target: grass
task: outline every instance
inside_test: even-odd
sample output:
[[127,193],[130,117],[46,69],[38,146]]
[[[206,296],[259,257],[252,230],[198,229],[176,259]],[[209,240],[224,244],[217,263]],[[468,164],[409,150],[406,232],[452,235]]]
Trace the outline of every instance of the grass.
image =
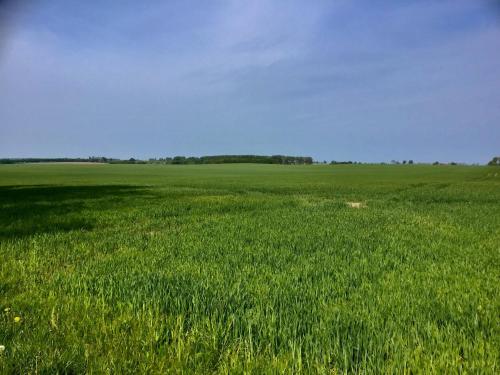
[[[0,344],[6,347],[0,355],[0,373],[384,373],[499,373],[500,367],[500,180],[493,167],[431,166],[341,166],[207,165],[195,166],[121,165],[0,165]],[[350,208],[346,202],[362,202],[361,208]]]

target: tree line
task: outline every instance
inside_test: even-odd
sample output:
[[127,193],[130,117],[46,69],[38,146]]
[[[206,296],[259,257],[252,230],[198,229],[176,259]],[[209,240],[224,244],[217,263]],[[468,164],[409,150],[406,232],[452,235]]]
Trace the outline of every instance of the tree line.
[[8,158],[0,159],[0,164],[35,163],[75,162],[104,163],[117,164],[213,164],[236,163],[278,164],[285,164],[289,165],[296,164],[313,164],[313,158],[305,156],[297,156],[275,155],[270,156],[256,155],[216,155],[214,156],[209,156],[193,157],[179,156],[160,158],[152,158],[147,161],[133,158],[127,159],[121,159],[93,156],[86,158]]
[[155,159],[149,159],[149,163],[168,164],[213,164],[236,163],[246,163],[269,164],[313,164],[313,157],[277,155],[268,156],[258,155],[215,155],[213,156],[190,157],[180,156],[170,157]]
[[[125,159],[111,158],[99,156],[93,156],[86,158],[0,158],[0,164],[39,163],[49,163],[66,162],[89,163],[128,164],[177,164],[181,165],[190,164],[213,164],[236,163],[274,164],[295,165],[326,164],[364,164],[362,162],[352,161],[339,161],[333,160],[328,163],[326,160],[322,162],[318,161],[314,161],[312,157],[304,156],[297,156],[275,155],[270,156],[260,155],[214,155],[197,157],[189,156],[181,156],[153,158],[146,160],[142,160],[133,158]],[[500,155],[492,158],[488,163],[489,166],[500,166]],[[402,161],[392,160],[390,164],[406,164],[410,165],[414,164],[414,160]],[[440,165],[444,164],[453,165],[458,165],[455,162],[443,163],[436,161],[432,165]],[[380,163],[369,163],[372,164],[387,164],[384,162]]]
[[99,162],[94,158],[2,158],[0,160],[0,164],[7,164],[28,163],[45,163],[68,162]]

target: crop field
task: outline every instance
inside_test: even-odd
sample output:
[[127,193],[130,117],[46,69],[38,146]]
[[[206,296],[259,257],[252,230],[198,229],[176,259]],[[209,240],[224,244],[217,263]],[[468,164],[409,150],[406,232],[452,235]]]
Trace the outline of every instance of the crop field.
[[287,373],[391,373],[500,373],[500,169],[492,167],[400,165],[335,165],[291,166],[242,164],[189,166],[80,164],[0,165],[0,373],[187,373]]

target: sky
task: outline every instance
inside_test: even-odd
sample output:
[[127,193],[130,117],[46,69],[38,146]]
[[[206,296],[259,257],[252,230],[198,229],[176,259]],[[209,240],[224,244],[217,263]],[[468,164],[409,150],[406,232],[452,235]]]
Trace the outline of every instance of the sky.
[[500,3],[496,0],[332,0],[162,1],[0,0],[0,157],[83,157],[94,156],[147,158],[180,155],[249,154],[278,154],[312,156],[317,160],[348,160],[370,162],[401,160],[484,163],[500,153]]

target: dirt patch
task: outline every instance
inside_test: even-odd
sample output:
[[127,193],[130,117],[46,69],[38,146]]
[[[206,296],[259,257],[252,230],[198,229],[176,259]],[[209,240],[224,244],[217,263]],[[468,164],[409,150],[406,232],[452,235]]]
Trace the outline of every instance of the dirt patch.
[[358,209],[366,207],[366,205],[364,203],[360,202],[346,202],[347,204],[350,208],[354,208]]

